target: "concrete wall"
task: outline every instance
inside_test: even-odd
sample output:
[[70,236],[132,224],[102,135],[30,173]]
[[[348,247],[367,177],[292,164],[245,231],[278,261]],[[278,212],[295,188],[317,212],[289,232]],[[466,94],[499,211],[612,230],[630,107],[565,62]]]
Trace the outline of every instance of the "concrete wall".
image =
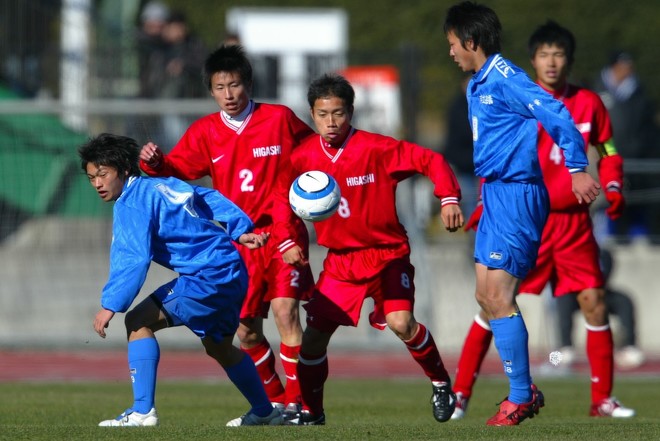
[[[99,307],[99,295],[108,275],[109,222],[53,219],[43,219],[25,224],[19,231],[0,246],[0,348],[49,348],[53,347],[109,349],[124,346],[123,314],[117,315],[111,323],[106,340],[100,339],[92,330],[92,320]],[[460,233],[436,235],[434,240],[420,239],[413,241],[413,262],[416,268],[416,317],[430,328],[442,351],[458,352],[477,308],[473,295],[474,287],[471,234]],[[630,292],[637,304],[639,344],[647,353],[660,353],[660,341],[652,336],[660,334],[660,321],[655,317],[660,309],[659,283],[660,247],[637,243],[632,245],[615,247],[613,251],[617,264],[612,281],[612,285]],[[520,302],[530,334],[530,349],[534,352],[545,352],[556,347],[551,303],[547,294],[538,299],[534,296],[521,296]],[[387,348],[401,345],[390,331],[375,331],[367,323],[367,313],[371,304],[368,300],[358,329],[342,327],[332,340],[335,347],[352,347]],[[192,333],[182,328],[162,330],[158,337],[164,347],[195,347],[199,344]],[[164,282],[169,281],[175,274],[154,264],[139,300]],[[317,274],[325,250],[314,247],[311,253],[311,265]],[[264,326],[271,342],[280,341],[271,319]],[[576,328],[576,343],[581,346],[584,340],[579,318]],[[613,320],[616,338],[617,321]]]

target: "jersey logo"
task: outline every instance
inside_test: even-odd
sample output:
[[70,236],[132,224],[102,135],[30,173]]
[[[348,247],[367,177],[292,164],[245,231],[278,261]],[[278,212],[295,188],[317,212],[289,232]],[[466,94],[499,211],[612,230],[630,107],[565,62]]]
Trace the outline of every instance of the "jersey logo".
[[495,67],[506,79],[509,75],[515,73],[513,69],[509,66],[503,58],[500,58],[496,63]]
[[479,98],[480,104],[490,105],[494,104],[494,101],[492,95],[480,95]]
[[174,190],[163,184],[158,183],[155,187],[167,200],[174,204],[178,205],[182,205],[183,209],[187,212],[194,217],[199,217],[193,205],[194,199],[194,192],[178,192]]
[[275,145],[271,146],[257,147],[253,148],[253,157],[255,158],[273,156],[281,155],[281,145]]
[[368,173],[370,174],[360,176],[346,177],[346,183],[348,187],[364,185],[368,184],[375,183],[375,177],[374,173]]
[[212,162],[215,163],[216,163],[222,159],[225,155],[223,154],[215,158],[212,158]]

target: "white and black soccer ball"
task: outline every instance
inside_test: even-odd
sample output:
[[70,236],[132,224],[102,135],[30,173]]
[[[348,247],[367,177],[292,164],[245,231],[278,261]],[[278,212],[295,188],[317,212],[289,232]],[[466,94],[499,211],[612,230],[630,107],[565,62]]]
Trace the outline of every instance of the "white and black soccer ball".
[[305,220],[313,222],[321,221],[327,219],[337,211],[341,197],[340,189],[335,179],[331,176],[321,171],[314,170],[303,173],[295,179],[290,188],[289,195],[289,201],[292,209],[296,215]]

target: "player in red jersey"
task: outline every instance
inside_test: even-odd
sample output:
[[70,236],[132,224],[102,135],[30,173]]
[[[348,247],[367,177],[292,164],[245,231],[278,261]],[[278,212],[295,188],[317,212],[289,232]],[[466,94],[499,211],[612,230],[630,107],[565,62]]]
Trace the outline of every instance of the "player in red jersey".
[[[288,108],[282,105],[258,103],[251,100],[252,68],[242,48],[236,45],[221,47],[207,57],[204,69],[205,82],[220,110],[199,119],[192,124],[169,154],[164,154],[157,146],[150,142],[143,146],[140,156],[142,170],[153,176],[175,176],[182,179],[191,180],[210,175],[215,189],[219,190],[248,214],[255,224],[255,232],[270,234],[273,224],[271,196],[279,170],[301,140],[313,133],[312,129],[302,121]],[[300,400],[300,393],[296,371],[302,332],[299,316],[299,301],[308,297],[314,284],[310,267],[297,268],[283,262],[276,243],[270,241],[266,246],[254,252],[241,251],[250,275],[248,293],[242,309],[238,335],[242,349],[250,355],[256,365],[269,397],[274,404],[296,411]],[[287,380],[285,391],[275,369],[275,358],[263,331],[263,318],[268,316],[269,303],[281,338],[280,357]],[[309,239],[305,225],[300,219],[293,219],[294,240],[307,252]]]
[[[634,415],[634,410],[626,408],[611,396],[613,385],[613,343],[604,296],[604,281],[599,262],[599,248],[594,236],[588,205],[579,203],[570,189],[571,176],[566,169],[562,152],[545,130],[540,128],[538,143],[539,156],[545,183],[549,191],[551,210],[543,234],[536,265],[521,283],[518,292],[539,295],[547,283],[551,283],[554,296],[576,295],[586,323],[587,333],[586,350],[591,369],[591,416],[630,417]],[[537,83],[567,107],[584,138],[586,146],[595,146],[600,156],[598,166],[600,181],[610,205],[606,213],[613,219],[619,218],[625,205],[621,191],[623,178],[622,161],[613,144],[610,118],[601,100],[594,92],[568,83],[568,75],[574,59],[575,42],[572,33],[552,20],[537,29],[530,38],[529,51]],[[454,391],[457,395],[457,405],[452,419],[461,419],[464,415],[482,362],[491,343],[492,333],[484,315],[481,311],[475,318],[466,338],[458,365]],[[466,225],[466,229],[475,227],[481,211],[477,209]]]
[[458,205],[460,190],[454,174],[442,155],[412,143],[356,129],[351,124],[353,113],[354,91],[350,83],[340,75],[325,75],[310,84],[308,95],[312,118],[320,135],[307,139],[291,156],[291,174],[284,175],[277,192],[276,225],[273,241],[288,244],[283,254],[284,261],[298,265],[305,265],[305,257],[297,244],[286,240],[287,234],[278,227],[289,225],[287,219],[293,215],[286,197],[289,186],[296,176],[308,170],[322,170],[335,178],[341,190],[341,201],[337,212],[327,220],[314,223],[318,244],[329,249],[312,298],[304,307],[307,313],[307,325],[304,332],[298,367],[304,410],[293,418],[285,417],[290,425],[324,425],[323,389],[328,373],[327,347],[333,334],[339,326],[357,326],[363,301],[370,296],[374,301],[375,307],[369,318],[371,324],[378,329],[390,328],[401,340],[432,382],[432,401],[434,417],[441,422],[447,421],[453,412],[455,397],[451,390],[451,382],[431,334],[423,324],[417,322],[413,314],[414,294],[414,268],[410,261],[410,247],[406,232],[397,215],[395,193],[399,181],[419,173],[428,177],[435,185],[434,195],[442,200],[441,218],[448,231],[456,231],[463,223],[463,216]]

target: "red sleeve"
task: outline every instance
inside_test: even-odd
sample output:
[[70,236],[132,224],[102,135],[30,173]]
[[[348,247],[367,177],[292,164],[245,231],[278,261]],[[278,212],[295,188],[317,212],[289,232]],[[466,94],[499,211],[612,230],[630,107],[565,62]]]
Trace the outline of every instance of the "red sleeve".
[[148,176],[173,176],[183,180],[195,180],[211,174],[209,167],[211,162],[209,157],[206,139],[204,134],[206,130],[202,126],[204,120],[197,120],[185,133],[169,154],[164,154],[161,163],[156,167],[151,167],[143,161],[140,161],[140,167]]
[[272,203],[272,211],[273,225],[270,240],[277,244],[278,250],[283,253],[295,245],[302,245],[296,243],[295,239],[298,235],[294,226],[299,220],[293,211],[290,206],[288,194],[291,183],[295,180],[296,174],[292,165],[291,161],[286,161],[284,165],[278,174],[278,179],[271,195]]
[[599,175],[601,186],[607,191],[613,191],[611,190],[621,191],[623,186],[623,158],[618,154],[610,156],[606,156],[601,159],[598,164]]
[[434,195],[441,200],[442,205],[451,204],[458,204],[461,198],[461,191],[456,176],[443,155],[421,146],[405,141],[399,141],[397,150],[395,150],[396,154],[389,158],[388,168],[395,173],[420,173],[428,177],[434,183]]

